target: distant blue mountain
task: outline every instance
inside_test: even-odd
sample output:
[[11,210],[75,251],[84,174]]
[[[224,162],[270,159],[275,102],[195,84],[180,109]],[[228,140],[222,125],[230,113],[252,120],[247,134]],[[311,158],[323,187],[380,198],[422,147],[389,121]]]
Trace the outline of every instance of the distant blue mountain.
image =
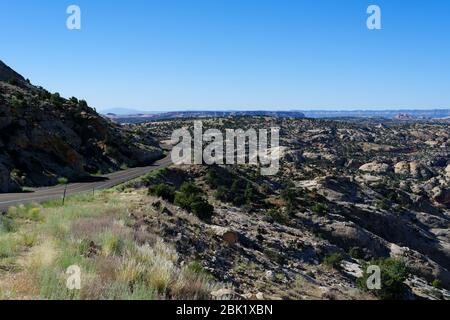
[[121,115],[113,113],[106,114],[107,117],[113,119],[118,122],[124,123],[135,123],[153,120],[184,118],[194,118],[217,117],[240,116],[261,116],[276,117],[299,118],[304,118],[305,116],[302,112],[296,111],[176,111],[174,112],[157,113],[131,114]]
[[419,110],[415,109],[407,110],[406,109],[398,110],[392,109],[394,110],[366,110],[338,111],[327,110],[307,111],[302,112],[309,118],[344,118],[342,117],[350,118],[348,117],[379,118],[393,119],[401,115],[406,115],[412,118],[420,119],[421,118],[429,118],[434,119],[445,118],[450,117],[450,109],[439,109]]
[[124,115],[129,115],[134,114],[132,115],[139,114],[150,114],[153,112],[146,112],[138,110],[125,108],[109,108],[111,109],[101,110],[102,115],[103,114],[107,114]]
[[101,112],[106,116],[119,122],[142,122],[152,120],[170,119],[179,118],[193,118],[216,117],[239,116],[265,116],[276,117],[301,118],[378,118],[404,120],[423,119],[437,119],[450,118],[450,109],[418,110],[355,110],[351,111],[339,110],[335,111],[329,110],[297,111],[189,111],[155,112],[138,111],[134,110],[117,108],[108,110]]

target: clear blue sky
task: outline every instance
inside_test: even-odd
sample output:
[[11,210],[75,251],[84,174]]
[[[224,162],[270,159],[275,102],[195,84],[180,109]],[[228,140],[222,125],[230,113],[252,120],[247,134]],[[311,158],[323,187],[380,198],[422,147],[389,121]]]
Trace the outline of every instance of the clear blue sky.
[[[0,0],[0,59],[36,83],[63,95],[85,98],[90,105],[100,110],[113,107],[125,107],[149,110],[197,109],[264,109],[273,110],[306,109],[437,108],[450,107],[450,0],[156,0]],[[383,31],[369,31],[366,27],[366,9],[371,3],[381,6]],[[82,31],[66,30],[66,8],[71,4],[80,5],[82,12]]]

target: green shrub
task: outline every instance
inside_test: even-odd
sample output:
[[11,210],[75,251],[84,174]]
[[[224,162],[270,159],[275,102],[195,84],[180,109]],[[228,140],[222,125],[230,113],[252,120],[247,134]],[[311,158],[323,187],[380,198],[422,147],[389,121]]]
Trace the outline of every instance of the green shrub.
[[155,170],[148,173],[142,177],[141,178],[145,186],[149,186],[160,183],[161,181],[168,172],[169,171],[167,168],[163,168],[161,169]]
[[216,191],[215,193],[215,197],[217,200],[224,201],[228,201],[228,192],[227,188],[223,186],[219,186]]
[[396,258],[389,258],[385,259],[379,259],[373,260],[369,263],[368,263],[364,269],[363,276],[358,279],[358,288],[369,291],[367,287],[367,279],[372,275],[366,272],[369,265],[375,265],[380,267],[381,271],[381,290],[370,290],[374,294],[381,299],[386,300],[400,299],[406,289],[406,285],[404,283],[409,274],[408,268],[403,260]]
[[0,237],[0,260],[15,256],[22,250],[23,246],[22,241],[21,243],[21,238],[15,234],[11,233],[10,233]]
[[186,210],[191,211],[191,207],[192,203],[200,199],[201,199],[201,190],[192,183],[188,182],[184,182],[186,183],[183,183],[179,191],[175,194],[174,203],[181,208]]
[[59,177],[58,180],[58,184],[63,185],[67,184],[68,183],[68,179],[64,177]]
[[23,100],[25,97],[23,93],[21,92],[17,92],[13,95],[19,100]]
[[296,191],[292,188],[287,188],[281,191],[281,197],[287,204],[291,205],[295,204],[296,198],[297,196]]
[[231,189],[230,189],[233,194],[238,194],[242,190],[241,181],[238,179],[234,179],[236,180],[233,180],[231,187]]
[[244,195],[237,193],[238,194],[234,194],[234,196],[231,201],[233,205],[237,206],[241,206],[245,204],[246,202]]
[[203,191],[194,184],[189,182],[186,182],[182,184],[180,188],[180,192],[194,196],[196,196],[203,192]]
[[324,258],[324,264],[330,267],[335,268],[339,268],[343,258],[342,254],[338,253],[334,253],[334,254],[329,255]]
[[16,225],[13,220],[4,215],[1,215],[0,213],[0,234],[3,233],[8,233],[16,231]]
[[50,96],[50,101],[55,107],[59,108],[62,107],[64,100],[60,95],[59,93],[55,93]]
[[248,182],[244,191],[244,199],[246,204],[252,204],[252,203],[254,200],[255,196],[253,186],[249,183]]
[[123,252],[125,248],[125,245],[124,240],[117,235],[110,231],[105,232],[99,236],[99,241],[101,245],[102,251],[102,253],[106,256],[114,256],[112,255],[120,256]]
[[268,216],[274,220],[274,222],[276,222],[282,224],[287,224],[289,221],[289,216],[281,210],[273,208],[274,209],[270,209],[267,213],[267,217]]
[[153,195],[161,198],[172,203],[174,202],[175,198],[175,188],[172,187],[165,184],[157,184],[159,185],[150,186],[148,192],[151,195]]
[[241,178],[234,177],[231,172],[218,174],[217,169],[211,169],[208,173],[205,178],[206,182],[212,189],[216,189],[215,197],[219,200],[225,202],[229,202],[236,206],[241,206],[245,204],[251,204],[258,199],[258,193],[252,185],[251,183],[247,182]]
[[435,279],[434,281],[433,279],[432,285],[434,288],[441,289],[443,285],[441,280],[437,279]]
[[327,208],[327,206],[321,203],[318,203],[313,206],[312,206],[311,210],[314,211],[312,212],[318,215],[322,215],[326,214]]
[[79,107],[84,108],[82,109],[88,108],[88,105],[86,101],[84,100],[80,100],[79,103]]
[[192,272],[195,273],[200,274],[204,272],[204,269],[202,263],[198,261],[193,261],[187,265],[187,269]]
[[34,207],[29,209],[28,214],[27,216],[29,220],[38,222],[42,222],[44,219],[43,215],[41,213],[41,209],[37,207]]
[[203,278],[208,281],[208,280],[212,280],[214,279],[214,275],[213,277],[212,274],[207,271],[206,271],[201,262],[197,261],[193,261],[187,265],[186,268],[187,271],[197,276],[199,276]]
[[206,177],[206,181],[208,185],[212,188],[218,188],[220,185],[220,180],[218,175],[215,170],[210,170],[207,175]]
[[75,97],[71,97],[70,100],[71,103],[74,104],[78,105],[79,102],[77,98]]
[[19,81],[17,80],[18,79],[12,78],[8,80],[8,82],[10,85],[17,86],[19,85]]
[[362,259],[364,258],[364,254],[363,250],[359,247],[354,247],[349,250],[349,254],[352,258],[357,259]]
[[175,195],[174,200],[174,204],[185,210],[191,211],[190,210],[190,206],[192,202],[192,199],[187,195],[183,193],[179,192],[178,191]]
[[384,199],[377,202],[377,208],[384,210],[388,210],[392,207],[391,206],[388,200],[386,199]]
[[181,187],[179,192],[176,192],[174,199],[174,203],[181,208],[188,211],[193,213],[201,219],[210,219],[213,213],[214,207],[209,204],[202,196],[202,191],[192,183],[184,183]]
[[207,202],[207,201],[203,199],[199,199],[191,204],[190,208],[192,212],[193,213],[199,218],[203,220],[206,220],[211,218],[214,212],[214,207]]

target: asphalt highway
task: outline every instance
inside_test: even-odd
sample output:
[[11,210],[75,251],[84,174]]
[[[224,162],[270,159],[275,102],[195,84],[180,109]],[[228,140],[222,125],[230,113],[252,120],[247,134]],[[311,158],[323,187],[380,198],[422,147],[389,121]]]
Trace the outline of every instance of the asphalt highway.
[[155,170],[169,166],[171,163],[170,156],[167,157],[156,162],[153,165],[144,167],[138,167],[116,172],[95,178],[99,181],[91,182],[73,183],[51,187],[34,188],[22,193],[10,193],[0,194],[0,212],[6,211],[9,207],[34,202],[39,203],[63,197],[64,191],[66,188],[66,196],[96,190],[107,189],[137,178],[150,172]]

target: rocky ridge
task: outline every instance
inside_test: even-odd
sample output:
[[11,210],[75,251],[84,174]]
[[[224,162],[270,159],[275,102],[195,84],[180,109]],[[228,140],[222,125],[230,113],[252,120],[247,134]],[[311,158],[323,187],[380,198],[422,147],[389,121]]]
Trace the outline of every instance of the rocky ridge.
[[141,136],[132,130],[124,128],[102,117],[84,101],[76,98],[65,99],[56,93],[52,94],[41,87],[33,86],[30,82],[0,61],[0,192],[19,191],[22,186],[43,186],[54,185],[63,178],[73,181],[88,179],[91,174],[114,171],[125,167],[149,164],[161,156],[162,152],[157,142],[149,135]]

